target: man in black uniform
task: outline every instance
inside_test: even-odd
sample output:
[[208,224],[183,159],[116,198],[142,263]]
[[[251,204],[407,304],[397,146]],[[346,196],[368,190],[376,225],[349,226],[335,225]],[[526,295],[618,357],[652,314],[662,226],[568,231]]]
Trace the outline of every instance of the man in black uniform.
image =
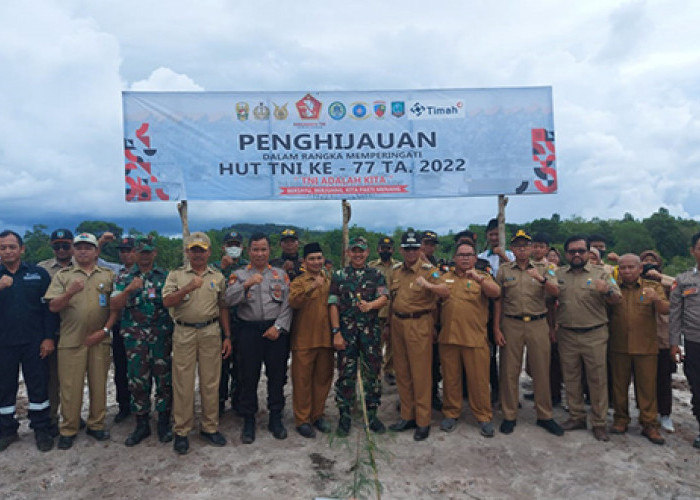
[[281,257],[270,261],[271,266],[283,269],[287,274],[290,280],[293,280],[303,272],[302,267],[302,262],[298,255],[299,241],[297,231],[291,228],[287,228],[280,232],[280,244],[282,251]]
[[22,371],[29,398],[28,410],[30,426],[34,431],[37,448],[41,451],[49,451],[54,443],[49,431],[50,419],[50,404],[48,396],[48,363],[46,358],[55,348],[55,335],[58,325],[56,316],[50,312],[42,299],[50,283],[50,277],[45,269],[22,262],[21,257],[25,250],[21,236],[13,231],[2,231],[0,235],[0,338],[0,452],[18,439],[17,430],[19,425],[15,418],[19,365],[22,364]]

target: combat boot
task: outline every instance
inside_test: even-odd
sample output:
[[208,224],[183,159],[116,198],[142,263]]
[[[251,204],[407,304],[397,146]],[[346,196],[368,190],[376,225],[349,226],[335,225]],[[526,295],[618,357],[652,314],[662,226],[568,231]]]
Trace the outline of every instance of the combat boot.
[[287,432],[282,422],[282,416],[281,411],[277,410],[270,412],[268,428],[275,438],[281,440],[287,438]]
[[247,444],[252,444],[255,440],[255,427],[256,423],[254,415],[246,415],[244,418],[244,424],[241,435],[241,439],[242,443]]
[[151,435],[151,432],[149,422],[149,414],[143,415],[137,415],[137,424],[135,430],[126,438],[125,445],[129,447],[139,444],[142,440]]
[[165,443],[172,441],[173,437],[172,431],[172,427],[170,421],[170,413],[168,410],[163,412],[159,412],[158,417],[157,429],[159,441]]

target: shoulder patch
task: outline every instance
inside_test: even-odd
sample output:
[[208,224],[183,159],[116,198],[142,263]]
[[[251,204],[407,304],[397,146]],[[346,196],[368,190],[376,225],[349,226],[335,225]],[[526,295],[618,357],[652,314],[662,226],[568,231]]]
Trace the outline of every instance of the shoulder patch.
[[421,266],[422,269],[432,269],[434,266],[432,264],[426,263],[422,263]]
[[678,287],[678,283],[675,279],[673,283],[671,286],[671,290],[673,290],[677,288]]
[[230,285],[234,284],[237,280],[238,278],[236,274],[234,273],[232,273],[229,278],[228,281],[228,285]]

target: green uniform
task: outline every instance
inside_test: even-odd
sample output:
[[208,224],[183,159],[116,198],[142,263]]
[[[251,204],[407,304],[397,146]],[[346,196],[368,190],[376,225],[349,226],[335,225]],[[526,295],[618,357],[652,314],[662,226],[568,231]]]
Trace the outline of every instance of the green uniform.
[[171,362],[173,323],[167,309],[163,306],[162,291],[168,272],[154,266],[150,272],[143,274],[139,271],[138,266],[134,266],[130,271],[119,276],[115,284],[115,294],[121,293],[137,276],[143,279],[144,285],[142,289],[132,292],[128,297],[121,321],[121,330],[127,355],[127,370],[132,412],[138,415],[148,414],[150,410],[150,399],[152,379],[155,385],[155,405],[158,412],[170,412],[172,403],[172,377]]
[[380,403],[381,393],[381,385],[380,376],[382,359],[381,340],[381,332],[379,327],[378,310],[362,313],[358,307],[359,300],[373,301],[383,295],[388,297],[388,290],[384,276],[379,269],[367,267],[356,269],[350,266],[335,272],[332,277],[328,303],[338,306],[341,333],[347,345],[346,349],[337,353],[338,377],[336,383],[336,402],[341,413],[349,413],[355,401],[355,386],[358,363],[361,363],[362,376],[365,393],[365,401],[368,411],[376,410]]

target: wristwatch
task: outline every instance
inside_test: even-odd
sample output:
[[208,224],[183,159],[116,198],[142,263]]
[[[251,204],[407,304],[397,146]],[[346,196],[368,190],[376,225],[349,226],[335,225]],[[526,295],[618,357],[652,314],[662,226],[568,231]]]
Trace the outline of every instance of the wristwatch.
[[336,327],[332,327],[334,328],[331,328],[331,333],[334,334],[338,333],[340,332],[340,328]]
[[107,337],[111,336],[111,330],[109,328],[105,327],[103,327],[102,331],[104,332]]

